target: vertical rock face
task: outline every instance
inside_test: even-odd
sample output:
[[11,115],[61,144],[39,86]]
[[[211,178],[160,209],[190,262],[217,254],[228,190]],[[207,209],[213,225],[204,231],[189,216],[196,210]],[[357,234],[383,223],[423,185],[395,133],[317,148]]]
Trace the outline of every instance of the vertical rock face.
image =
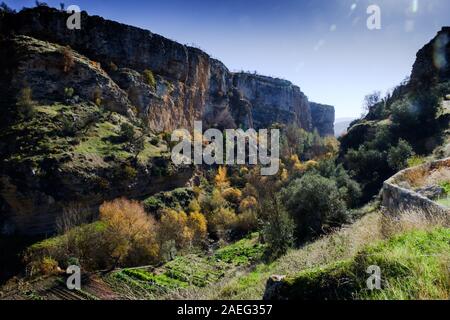
[[[81,30],[70,30],[66,28],[67,13],[44,7],[28,9],[15,14],[2,13],[0,17],[0,33],[5,34],[11,33],[24,35],[64,46],[69,46],[75,51],[91,60],[99,62],[102,67],[124,92],[128,93],[128,99],[138,110],[141,117],[147,120],[150,127],[158,131],[170,131],[176,128],[191,128],[194,120],[204,120],[208,126],[227,127],[267,127],[273,123],[294,123],[307,130],[312,130],[311,111],[307,97],[295,86],[288,81],[250,74],[241,73],[233,74],[221,62],[214,59],[199,49],[185,46],[148,31],[82,13]],[[142,77],[143,70],[151,70],[155,77],[156,83],[153,87],[148,85]],[[110,65],[118,66],[118,70],[111,70]]]
[[255,127],[267,127],[276,122],[281,123],[294,123],[306,130],[311,130],[311,117],[309,104],[306,96],[300,90],[300,88],[285,80],[269,78],[264,76],[254,75],[243,73],[236,73],[233,78],[233,84],[252,105],[252,114],[253,122]]
[[313,129],[317,129],[321,136],[334,136],[335,110],[333,106],[326,105],[310,102],[311,109],[311,113],[312,123]]
[[450,80],[450,27],[443,27],[441,31],[438,32],[437,36],[421,49],[417,54],[416,61],[415,61],[411,75],[411,85],[418,85],[421,83],[428,84],[435,81],[440,82]]

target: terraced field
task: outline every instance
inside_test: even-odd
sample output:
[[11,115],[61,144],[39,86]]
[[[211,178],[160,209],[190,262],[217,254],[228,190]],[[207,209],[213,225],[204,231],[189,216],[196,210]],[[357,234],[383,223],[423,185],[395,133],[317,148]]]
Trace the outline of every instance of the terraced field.
[[22,284],[19,290],[4,293],[2,298],[11,299],[62,300],[92,300],[99,299],[103,300],[126,299],[140,300],[145,299],[163,299],[168,296],[182,294],[182,290],[194,290],[198,288],[203,288],[218,282],[227,277],[232,277],[239,272],[249,270],[254,265],[262,261],[266,247],[258,242],[258,234],[253,234],[247,238],[219,249],[209,256],[201,254],[191,254],[179,257],[159,267],[147,267],[128,268],[105,273],[84,274],[82,278],[82,290],[76,291],[71,291],[66,288],[64,276],[36,279],[32,282]]

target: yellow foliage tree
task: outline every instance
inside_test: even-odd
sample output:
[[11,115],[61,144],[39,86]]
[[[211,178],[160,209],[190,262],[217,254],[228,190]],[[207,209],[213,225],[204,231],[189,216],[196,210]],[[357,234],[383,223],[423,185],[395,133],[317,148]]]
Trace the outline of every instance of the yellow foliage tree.
[[233,204],[238,205],[240,201],[242,196],[242,192],[239,189],[235,188],[227,188],[222,192],[222,196],[229,202]]
[[188,228],[191,230],[192,234],[192,244],[197,245],[199,245],[206,239],[207,235],[207,221],[203,214],[199,212],[194,212],[189,215],[187,223]]
[[147,215],[142,205],[136,201],[130,201],[122,198],[110,202],[106,202],[99,208],[100,218],[106,225],[105,237],[108,244],[111,257],[115,260],[115,265],[130,265],[139,264],[145,262],[150,263],[156,261],[159,254],[159,247],[155,239],[156,233],[156,227],[154,219]]
[[177,248],[180,249],[184,248],[191,240],[191,234],[186,230],[188,217],[186,213],[182,211],[178,212],[174,210],[170,209],[165,209],[162,213],[159,226],[159,237],[161,244],[167,241],[174,240]]
[[230,184],[227,176],[227,171],[226,167],[222,166],[221,165],[218,169],[218,171],[215,177],[215,183],[217,187],[218,188],[222,190],[228,188]]
[[231,230],[235,224],[237,217],[234,211],[230,208],[222,207],[214,212],[208,219],[208,225],[212,232],[216,233],[217,236],[222,239],[226,238],[227,232]]

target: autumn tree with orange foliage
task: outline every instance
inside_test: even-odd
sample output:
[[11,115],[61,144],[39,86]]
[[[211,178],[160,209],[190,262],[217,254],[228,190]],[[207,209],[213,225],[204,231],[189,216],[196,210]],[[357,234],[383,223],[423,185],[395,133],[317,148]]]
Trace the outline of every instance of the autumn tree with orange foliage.
[[156,240],[156,224],[153,218],[147,215],[142,205],[136,201],[130,201],[122,198],[109,202],[105,202],[100,208],[100,220],[106,224],[105,236],[109,251],[114,261],[113,267],[124,265],[128,266],[132,265],[149,264],[157,261],[159,254],[159,247]]

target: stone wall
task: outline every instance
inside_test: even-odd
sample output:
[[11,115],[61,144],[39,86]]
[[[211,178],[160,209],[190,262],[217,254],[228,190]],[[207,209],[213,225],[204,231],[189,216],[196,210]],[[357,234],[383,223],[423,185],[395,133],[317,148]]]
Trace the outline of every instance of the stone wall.
[[450,158],[434,161],[423,165],[401,171],[385,182],[382,191],[383,200],[382,205],[386,208],[388,212],[395,215],[404,211],[413,210],[422,211],[430,215],[443,214],[450,214],[450,208],[447,208],[421,195],[413,190],[403,186],[410,176],[422,176],[425,174],[444,167],[450,168]]

